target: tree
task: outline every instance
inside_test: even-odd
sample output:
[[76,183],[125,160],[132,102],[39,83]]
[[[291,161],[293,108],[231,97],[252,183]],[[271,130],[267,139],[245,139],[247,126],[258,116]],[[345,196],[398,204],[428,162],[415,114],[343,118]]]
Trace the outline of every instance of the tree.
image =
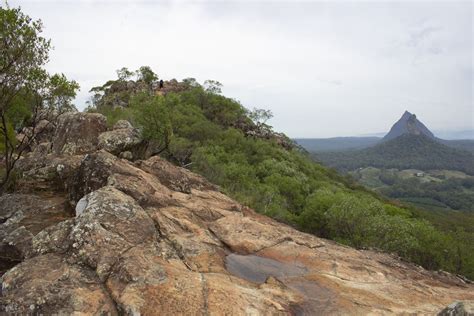
[[118,79],[121,81],[123,81],[127,80],[134,75],[134,72],[129,70],[125,67],[123,67],[115,72],[117,72]]
[[249,111],[248,110],[248,115],[251,120],[256,124],[258,128],[261,128],[267,125],[265,123],[273,117],[273,113],[269,110],[261,109],[254,108],[253,110]]
[[145,140],[154,144],[154,149],[152,155],[157,155],[169,149],[169,147],[173,134],[170,116],[170,112],[162,96],[151,96],[145,93],[141,93],[132,97],[130,101],[130,106],[135,114],[135,120],[142,129],[142,135]]
[[217,94],[218,94],[222,93],[222,89],[221,89],[223,85],[219,82],[214,80],[206,80],[204,83],[205,92],[206,91],[210,93]]
[[71,102],[74,97],[76,96],[76,92],[79,88],[79,84],[73,80],[69,81],[64,74],[55,74],[49,78],[49,82],[47,87],[47,94],[45,100],[49,109],[54,111],[58,113],[63,113],[69,111],[78,111],[75,107]]
[[185,78],[184,80],[183,78],[183,83],[184,83],[190,87],[195,88],[195,87],[199,87],[200,86],[198,82],[197,82],[195,78]]
[[[75,96],[79,85],[74,81],[68,81],[63,74],[50,76],[43,68],[48,60],[50,47],[50,41],[40,36],[42,29],[42,24],[40,20],[34,21],[18,8],[0,7],[0,32],[1,36],[0,45],[1,54],[0,61],[0,138],[5,170],[0,183],[0,193],[4,192],[8,185],[12,170],[26,148],[32,144],[37,134],[48,126],[43,125],[40,131],[37,124],[45,118],[49,118],[53,111],[57,116],[62,112],[73,108],[71,101]],[[14,129],[20,129],[28,125],[27,131],[20,140],[16,140]]]
[[137,73],[137,79],[140,81],[142,81],[151,86],[152,83],[159,79],[158,77],[149,66],[142,66],[137,70],[136,75]]

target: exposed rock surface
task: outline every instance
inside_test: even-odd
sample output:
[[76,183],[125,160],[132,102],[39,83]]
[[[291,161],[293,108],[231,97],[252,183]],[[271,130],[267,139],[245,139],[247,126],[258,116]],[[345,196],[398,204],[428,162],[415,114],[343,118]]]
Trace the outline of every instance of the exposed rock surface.
[[[0,198],[1,247],[7,247],[15,257],[7,262],[9,270],[1,277],[0,311],[15,314],[82,314],[236,315],[401,314],[437,314],[452,302],[474,300],[474,285],[448,273],[431,272],[388,255],[371,251],[360,251],[306,234],[258,214],[219,192],[218,188],[188,170],[177,167],[158,157],[132,163],[103,150],[90,152],[85,155],[68,155],[79,151],[68,145],[58,146],[60,155],[52,154],[35,163],[29,157],[20,163],[21,171],[26,174],[23,195],[5,195]],[[40,194],[35,184],[41,185]]]
[[80,154],[92,151],[96,149],[98,144],[98,136],[107,130],[106,117],[100,114],[96,113],[69,112],[61,115],[59,118],[53,141],[52,149],[55,154],[60,154],[71,155]]
[[113,129],[113,130],[122,129],[129,129],[133,128],[132,124],[129,121],[125,120],[119,120],[114,124]]
[[444,309],[437,315],[441,316],[469,316],[474,315],[474,302],[454,302],[448,306]]
[[1,259],[0,270],[1,272],[21,261],[32,254],[33,248],[33,237],[47,227],[54,225],[65,220],[71,216],[66,204],[66,199],[58,195],[54,197],[20,194],[7,194],[0,197],[0,247]]
[[109,152],[117,155],[121,153],[121,152],[133,150],[133,148],[140,144],[142,140],[141,137],[140,132],[132,127],[122,128],[115,128],[111,131],[108,131],[100,134],[98,140],[98,147],[104,149]]
[[76,265],[68,264],[63,256],[55,254],[38,256],[18,265],[2,277],[2,296],[9,298],[2,302],[3,311],[12,314],[58,314],[69,315],[74,313],[92,315],[116,315],[117,311],[113,301],[102,283],[90,269]]

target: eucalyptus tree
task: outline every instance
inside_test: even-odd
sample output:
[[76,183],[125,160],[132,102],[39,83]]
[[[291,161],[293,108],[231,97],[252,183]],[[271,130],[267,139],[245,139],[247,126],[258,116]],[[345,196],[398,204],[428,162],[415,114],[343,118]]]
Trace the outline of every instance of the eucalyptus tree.
[[[50,76],[44,68],[49,59],[49,52],[51,48],[51,41],[42,36],[43,26],[41,20],[33,20],[18,8],[11,8],[7,6],[0,6],[0,13],[0,148],[3,158],[4,171],[0,181],[0,193],[5,191],[15,164],[20,158],[26,148],[32,143],[39,132],[38,123],[41,119],[51,118],[51,114],[58,115],[63,112],[74,108],[71,101],[75,96],[79,86],[76,81],[69,81],[63,74]],[[29,127],[28,131],[20,141],[15,138],[15,131],[27,126]],[[47,127],[43,125],[43,129]]]

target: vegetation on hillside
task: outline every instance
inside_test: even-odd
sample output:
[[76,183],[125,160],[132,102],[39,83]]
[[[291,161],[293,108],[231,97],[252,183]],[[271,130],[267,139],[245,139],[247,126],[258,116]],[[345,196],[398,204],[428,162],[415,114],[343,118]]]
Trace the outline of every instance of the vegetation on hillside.
[[468,151],[474,154],[474,139],[462,139],[458,140],[439,140],[439,141],[448,146],[462,150]]
[[[34,140],[36,135],[42,132],[47,126],[40,126],[40,121],[46,118],[59,115],[62,111],[67,111],[74,108],[70,101],[75,97],[79,85],[74,81],[70,81],[62,74],[50,75],[44,67],[49,57],[50,41],[41,36],[42,30],[42,24],[40,20],[35,21],[25,14],[18,8],[0,7],[0,20],[2,40],[0,46],[0,134],[0,153],[3,159],[0,168],[0,193],[4,192],[9,186],[14,166],[21,157],[23,152]],[[15,131],[22,131],[22,137],[16,137]]]
[[313,157],[329,166],[344,172],[371,166],[376,168],[417,169],[424,170],[441,169],[458,170],[466,173],[470,175],[474,175],[474,155],[469,152],[449,147],[423,135],[418,135],[406,134],[396,138],[362,150],[339,152],[315,153]]
[[[472,236],[461,231],[443,232],[411,210],[385,202],[374,194],[332,170],[313,162],[311,158],[281,134],[275,134],[266,122],[271,113],[259,110],[249,111],[238,102],[220,95],[220,83],[210,82],[203,86],[192,79],[187,79],[177,85],[179,89],[165,93],[151,89],[115,89],[117,85],[125,86],[120,78],[93,92],[100,92],[88,110],[101,112],[107,116],[112,124],[119,119],[127,119],[140,128],[147,141],[157,143],[161,155],[204,176],[211,181],[221,186],[225,192],[261,213],[288,223],[302,230],[360,248],[375,248],[394,253],[430,269],[442,269],[463,274],[474,279],[474,243],[464,242]],[[125,106],[117,106],[113,100],[127,101]],[[135,87],[141,85],[139,80],[128,86]]]
[[408,202],[426,209],[431,209],[469,211],[474,212],[474,176],[469,176],[459,171],[437,170],[439,171],[422,172],[418,170],[376,169],[378,168],[368,167],[370,168],[359,169],[350,173],[355,180],[368,187],[388,197],[397,199]]

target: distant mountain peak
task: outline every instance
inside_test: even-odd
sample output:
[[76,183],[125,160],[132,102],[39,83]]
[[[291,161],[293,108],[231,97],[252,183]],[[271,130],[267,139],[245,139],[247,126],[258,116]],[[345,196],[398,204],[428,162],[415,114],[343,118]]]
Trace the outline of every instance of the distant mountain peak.
[[413,114],[406,110],[402,116],[402,118],[408,118],[412,116]]
[[393,139],[405,134],[420,135],[424,135],[432,139],[436,139],[434,135],[422,122],[417,119],[416,115],[409,112],[410,111],[405,111],[400,119],[393,125],[388,134],[385,135],[383,139],[384,141]]

